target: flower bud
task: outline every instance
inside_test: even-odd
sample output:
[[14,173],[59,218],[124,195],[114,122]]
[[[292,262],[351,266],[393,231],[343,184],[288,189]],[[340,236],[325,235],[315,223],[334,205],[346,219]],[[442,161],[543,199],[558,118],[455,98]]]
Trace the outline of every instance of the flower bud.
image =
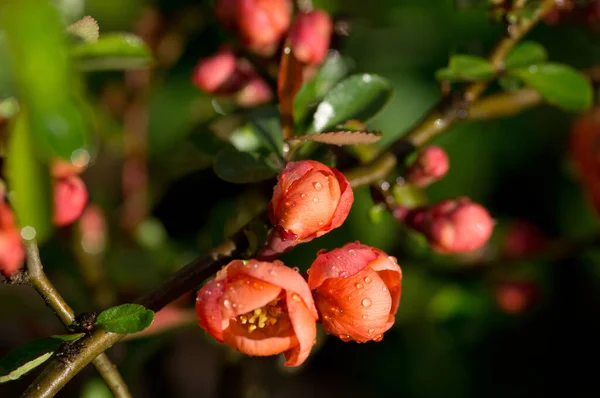
[[25,256],[25,252],[21,237],[15,223],[13,212],[3,200],[0,204],[0,274],[6,278],[10,277],[20,270],[23,264]]
[[234,260],[217,273],[216,277],[205,284],[197,293],[196,308],[199,325],[218,341],[226,344],[241,352],[251,356],[268,356],[284,353],[286,359],[285,366],[297,366],[304,362],[316,341],[316,322],[318,316],[310,290],[305,280],[300,274],[279,261],[269,262],[261,262],[253,259],[248,261]]
[[445,200],[429,208],[413,210],[406,218],[407,224],[426,236],[433,249],[441,253],[457,253],[471,251],[482,247],[492,235],[494,222],[487,210],[480,205],[472,202],[467,198],[460,198],[456,200]]
[[273,92],[265,81],[259,75],[253,75],[235,95],[236,101],[240,106],[251,107],[267,103],[273,99]]
[[528,281],[507,281],[496,284],[495,288],[495,295],[497,306],[504,312],[510,314],[518,314],[530,308],[539,296],[539,289],[535,283]]
[[431,146],[425,148],[419,153],[417,158],[413,164],[408,169],[406,173],[406,180],[411,183],[419,187],[423,188],[441,179],[447,172],[449,168],[449,160],[445,151],[441,148],[437,146]]
[[245,46],[252,51],[263,56],[270,56],[275,52],[280,40],[290,24],[293,6],[291,0],[238,0],[237,7],[237,19],[240,36]]
[[54,182],[54,206],[53,221],[56,226],[65,226],[74,222],[82,213],[88,201],[88,194],[87,189],[83,181],[77,176],[71,176],[66,178],[56,179]]
[[89,205],[84,211],[79,221],[79,230],[81,238],[81,246],[86,253],[93,254],[97,254],[103,251],[106,247],[107,235],[107,226],[106,219],[101,208],[96,205]]
[[297,244],[307,242],[328,232],[342,225],[350,210],[354,197],[348,181],[342,173],[319,162],[312,160],[303,160],[296,162],[290,162],[277,178],[278,182],[274,188],[273,196],[269,204],[269,217],[274,227],[271,231],[267,245],[261,252],[260,256],[265,259],[288,250]]
[[313,11],[298,14],[294,20],[289,34],[290,46],[296,58],[302,62],[308,64],[320,64],[324,59],[329,48],[333,25],[329,14],[321,10],[313,10]]
[[509,225],[505,232],[502,247],[502,252],[505,257],[510,258],[518,258],[534,254],[540,252],[546,243],[546,238],[541,230],[527,221],[521,220],[517,220]]
[[200,89],[208,93],[214,93],[219,91],[233,75],[236,67],[236,56],[232,49],[226,46],[222,46],[216,54],[200,59],[194,69],[192,81]]
[[383,333],[391,328],[395,320],[395,314],[399,306],[402,274],[395,257],[389,256],[381,250],[355,242],[328,252],[321,252],[308,271],[308,284],[311,289],[325,330],[330,334],[337,336],[345,341],[353,340],[358,342],[379,341],[383,338]]

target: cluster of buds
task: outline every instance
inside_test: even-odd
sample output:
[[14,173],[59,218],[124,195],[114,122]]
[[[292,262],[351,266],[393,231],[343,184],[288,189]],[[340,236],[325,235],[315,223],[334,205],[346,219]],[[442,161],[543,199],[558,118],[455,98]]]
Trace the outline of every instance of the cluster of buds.
[[[215,14],[220,23],[239,37],[244,48],[269,63],[282,47],[284,42],[290,47],[295,57],[303,64],[311,66],[319,65],[324,59],[329,48],[333,27],[330,16],[322,10],[314,10],[293,15],[293,4],[291,0],[216,0],[214,8]],[[192,81],[195,86],[210,94],[233,97],[236,103],[242,106],[254,106],[269,102],[273,99],[273,91],[249,62],[230,46],[222,45],[214,55],[200,59],[194,68]]]
[[297,244],[309,241],[339,227],[347,217],[353,201],[353,194],[347,179],[338,171],[312,159],[289,163],[279,175],[269,207],[269,213],[273,226],[266,244],[255,258],[247,261],[235,260],[222,268],[213,279],[206,283],[197,293],[196,308],[199,325],[217,340],[251,356],[267,356],[283,353],[286,359],[285,366],[298,366],[306,360],[316,342],[316,323],[320,322],[326,332],[343,340],[359,342],[380,341],[393,324],[400,300],[402,273],[395,257],[390,256],[379,249],[356,242],[329,251],[321,250],[305,275],[275,259],[280,254]]
[[80,175],[85,169],[87,165],[89,154],[83,153],[72,162],[65,161],[60,159],[55,160],[51,166],[51,172],[53,179],[53,223],[59,227],[70,225],[81,216],[88,202],[88,191]]
[[329,252],[320,252],[308,271],[308,281],[297,271],[276,260],[269,262],[252,259],[248,261],[234,260],[217,273],[216,277],[205,284],[197,293],[196,308],[199,325],[218,341],[226,344],[249,356],[269,356],[283,353],[286,359],[285,366],[298,366],[306,360],[316,342],[316,323],[320,321],[327,332],[345,341],[367,342],[372,341],[381,341],[384,333],[393,326],[400,299],[402,272],[395,259],[378,249],[355,242]]

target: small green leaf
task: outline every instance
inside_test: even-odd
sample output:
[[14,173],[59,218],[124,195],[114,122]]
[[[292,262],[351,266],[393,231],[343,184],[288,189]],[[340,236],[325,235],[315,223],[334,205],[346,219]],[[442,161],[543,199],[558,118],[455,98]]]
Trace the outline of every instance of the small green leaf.
[[99,36],[99,26],[96,20],[90,16],[85,16],[67,27],[67,32],[73,35],[86,42],[94,42],[98,40]]
[[54,339],[57,339],[64,342],[72,342],[78,340],[82,337],[85,336],[85,333],[73,333],[75,334],[56,335],[50,336]]
[[303,84],[295,99],[294,106],[294,118],[297,123],[305,119],[313,103],[316,107],[316,102],[325,96],[330,89],[344,77],[350,68],[348,61],[341,56],[337,51],[331,51],[313,78]]
[[28,126],[24,113],[20,113],[15,119],[9,137],[7,154],[6,158],[7,180],[10,191],[9,197],[24,238],[29,239],[35,238],[38,242],[43,242],[50,234],[52,230],[51,218],[52,212],[50,175],[47,169],[35,156],[33,145],[33,138]]
[[451,56],[448,67],[441,69],[436,72],[436,78],[440,80],[463,81],[471,81],[488,79],[494,76],[495,70],[492,64],[484,58],[476,56],[459,54]]
[[497,82],[501,88],[508,91],[512,91],[517,90],[523,88],[524,84],[522,80],[515,76],[506,75],[499,78],[498,78]]
[[539,43],[531,41],[526,41],[519,44],[511,51],[509,53],[504,60],[504,68],[509,69],[511,68],[527,66],[536,63],[541,63],[546,61],[548,55],[546,49]]
[[314,115],[312,124],[308,132],[309,134],[322,132],[348,120],[355,119],[359,120],[365,123],[380,112],[390,100],[393,94],[393,88],[389,81],[377,75],[369,74],[357,74],[351,76],[339,83],[325,96],[323,100],[318,106]]
[[50,358],[53,354],[62,344],[63,340],[56,338],[45,338],[31,341],[8,352],[0,361],[0,383],[4,383],[18,379],[35,368],[43,363]]
[[283,140],[279,112],[274,108],[270,107],[268,108],[257,108],[252,110],[249,115],[249,124],[252,129],[260,141],[261,145],[269,151],[278,154],[279,156],[283,156]]
[[147,46],[138,36],[127,33],[109,33],[111,34],[101,35],[97,41],[93,42],[84,42],[77,44],[72,47],[71,54],[75,60],[80,69],[88,71],[103,70],[123,70],[144,68],[149,66],[152,61],[151,51]]
[[525,84],[538,91],[547,102],[569,111],[581,111],[591,107],[593,100],[593,91],[591,83],[578,71],[566,65],[553,63],[545,63],[547,64],[532,65],[526,68],[517,68],[510,70],[510,74],[518,77],[523,80]]
[[277,174],[278,170],[264,158],[255,152],[241,152],[231,147],[227,147],[220,151],[215,160],[213,168],[218,177],[228,182],[241,184],[262,181],[273,177]]
[[138,304],[125,304],[110,308],[100,313],[96,320],[96,326],[111,332],[122,334],[136,333],[141,331],[148,327],[153,321],[155,316],[154,312]]

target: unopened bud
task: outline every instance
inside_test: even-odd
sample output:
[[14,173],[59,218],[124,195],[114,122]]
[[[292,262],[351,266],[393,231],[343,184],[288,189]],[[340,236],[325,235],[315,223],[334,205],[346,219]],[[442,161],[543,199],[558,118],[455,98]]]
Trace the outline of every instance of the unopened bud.
[[55,225],[60,226],[65,226],[74,222],[82,213],[88,201],[88,193],[84,182],[77,176],[72,176],[55,180],[54,185],[54,209],[53,220]]
[[265,56],[269,56],[274,53],[285,31],[289,28],[293,6],[291,0],[238,0],[237,7],[237,19],[239,32],[243,42],[247,48],[258,54]]
[[289,34],[290,46],[296,58],[302,62],[308,64],[320,64],[324,59],[329,48],[333,25],[329,14],[321,10],[313,10],[313,11],[298,14],[294,21]]
[[219,91],[233,75],[236,67],[236,56],[232,49],[228,47],[222,47],[217,53],[211,56],[200,59],[194,68],[192,81],[195,85],[202,90],[209,93],[214,93]]
[[240,91],[236,93],[236,101],[240,106],[250,107],[260,105],[268,102],[273,99],[273,92],[265,81],[260,77],[255,75],[250,78]]
[[408,169],[406,173],[406,180],[409,182],[422,188],[427,186],[439,180],[445,176],[449,168],[449,160],[448,156],[444,150],[437,146],[431,146],[425,148],[419,153],[417,158],[413,164]]

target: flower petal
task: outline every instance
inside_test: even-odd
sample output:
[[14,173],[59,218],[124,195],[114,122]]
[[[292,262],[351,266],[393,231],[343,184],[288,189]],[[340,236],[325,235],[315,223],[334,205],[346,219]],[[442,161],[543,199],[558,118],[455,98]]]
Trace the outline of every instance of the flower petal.
[[293,183],[303,176],[315,167],[314,163],[319,163],[307,160],[305,161],[293,162],[289,162],[281,173],[277,177],[277,183],[274,188],[273,196],[269,204],[269,216],[272,223],[277,224],[278,220],[274,218],[277,216],[276,211],[280,205],[282,198],[287,192]]
[[240,274],[244,274],[279,287],[287,291],[297,293],[303,301],[315,319],[319,319],[309,287],[303,277],[296,271],[284,265],[281,261],[267,262],[263,262],[253,259],[244,264],[240,261],[231,263],[228,268],[228,276],[232,277]]
[[209,333],[213,337],[220,342],[223,342],[222,324],[221,307],[219,301],[220,297],[223,295],[225,287],[224,282],[213,280],[209,281],[198,291],[196,301],[196,312],[198,319],[199,325]]
[[313,315],[295,292],[286,291],[286,300],[289,316],[299,344],[284,353],[286,358],[285,366],[297,366],[304,362],[310,353],[312,348],[316,342],[316,323]]
[[331,168],[338,181],[340,188],[341,195],[337,207],[331,220],[331,223],[329,229],[320,234],[316,235],[320,236],[330,230],[337,228],[343,224],[349,213],[354,200],[353,192],[349,183],[345,176],[335,168]]
[[240,277],[226,282],[226,287],[222,296],[219,301],[222,305],[222,314],[223,318],[230,319],[264,306],[279,296],[282,288],[245,275],[240,275]]
[[309,269],[308,284],[311,290],[318,288],[327,278],[344,278],[349,277],[363,270],[369,263],[377,258],[378,254],[369,246],[356,242],[346,244],[340,248],[335,249],[325,253],[319,254]]

